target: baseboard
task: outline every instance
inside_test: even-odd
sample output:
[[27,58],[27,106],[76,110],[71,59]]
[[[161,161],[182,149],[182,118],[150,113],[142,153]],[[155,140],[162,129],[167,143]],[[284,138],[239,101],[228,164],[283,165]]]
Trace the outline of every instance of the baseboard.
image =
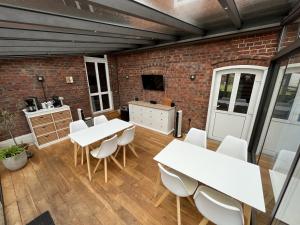
[[[15,137],[15,139],[18,144],[25,143],[33,143],[34,141],[32,134],[33,133],[29,133],[29,134],[22,135],[17,137]],[[12,139],[8,139],[4,141],[1,141],[0,143],[0,147],[6,147],[12,145],[14,145],[14,143]]]

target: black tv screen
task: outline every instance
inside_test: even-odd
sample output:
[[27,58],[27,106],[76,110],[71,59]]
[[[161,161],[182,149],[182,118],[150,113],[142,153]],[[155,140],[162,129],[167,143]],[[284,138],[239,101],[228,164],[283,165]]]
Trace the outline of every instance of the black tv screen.
[[164,91],[164,79],[163,75],[142,75],[142,79],[143,87],[145,90],[153,90]]

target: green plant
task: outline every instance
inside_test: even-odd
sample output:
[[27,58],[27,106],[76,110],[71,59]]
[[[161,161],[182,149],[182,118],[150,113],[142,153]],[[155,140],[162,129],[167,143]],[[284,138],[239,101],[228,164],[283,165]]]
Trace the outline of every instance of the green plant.
[[3,159],[9,158],[13,156],[17,155],[24,151],[25,151],[25,149],[19,146],[14,146],[16,145],[4,148],[1,148],[0,151],[0,160],[5,160]]
[[16,126],[15,119],[15,114],[3,109],[0,109],[0,130],[3,131],[8,132],[15,144],[16,146],[17,144],[17,143],[12,133],[12,131],[15,127]]

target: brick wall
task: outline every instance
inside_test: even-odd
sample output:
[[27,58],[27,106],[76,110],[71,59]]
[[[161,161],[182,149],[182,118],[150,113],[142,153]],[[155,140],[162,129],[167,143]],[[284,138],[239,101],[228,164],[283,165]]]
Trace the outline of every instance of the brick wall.
[[[43,75],[45,78],[45,86],[47,97],[50,98],[54,95],[63,96],[65,104],[70,105],[73,114],[73,118],[77,119],[76,108],[82,108],[88,116],[91,114],[84,63],[83,57],[63,57],[41,58],[11,59],[4,59],[0,60],[0,107],[6,108],[13,112],[16,112],[16,128],[13,132],[15,136],[26,134],[30,132],[27,122],[23,113],[18,110],[16,106],[17,103],[23,103],[23,99],[29,96],[37,96],[40,102],[44,101],[43,93],[40,84],[36,79],[35,75]],[[68,84],[64,81],[66,76],[73,76],[74,82],[73,84]],[[0,141],[7,139],[9,137],[2,133],[0,136]]]
[[[117,69],[120,91],[120,104],[123,105],[137,97],[142,100],[156,100],[160,103],[164,95],[174,100],[179,109],[183,109],[183,129],[186,131],[188,127],[188,118],[192,119],[191,126],[204,129],[206,122],[210,91],[213,69],[220,67],[232,65],[253,65],[268,66],[271,57],[275,54],[278,43],[278,32],[270,32],[262,34],[241,36],[229,39],[205,43],[191,44],[183,46],[171,47],[124,54],[111,57],[114,63],[112,66]],[[165,92],[149,91],[142,90],[141,74],[161,74],[165,76],[166,84]],[[196,75],[195,82],[189,79],[190,75]],[[125,78],[129,75],[129,79]]]

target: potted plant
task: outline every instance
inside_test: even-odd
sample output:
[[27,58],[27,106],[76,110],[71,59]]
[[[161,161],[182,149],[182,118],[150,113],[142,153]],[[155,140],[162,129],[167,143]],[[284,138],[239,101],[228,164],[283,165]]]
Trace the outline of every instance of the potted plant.
[[3,163],[6,168],[12,171],[18,170],[19,169],[25,166],[27,162],[27,157],[26,152],[24,148],[16,145],[14,145],[12,146],[0,149],[0,161],[1,159]]

